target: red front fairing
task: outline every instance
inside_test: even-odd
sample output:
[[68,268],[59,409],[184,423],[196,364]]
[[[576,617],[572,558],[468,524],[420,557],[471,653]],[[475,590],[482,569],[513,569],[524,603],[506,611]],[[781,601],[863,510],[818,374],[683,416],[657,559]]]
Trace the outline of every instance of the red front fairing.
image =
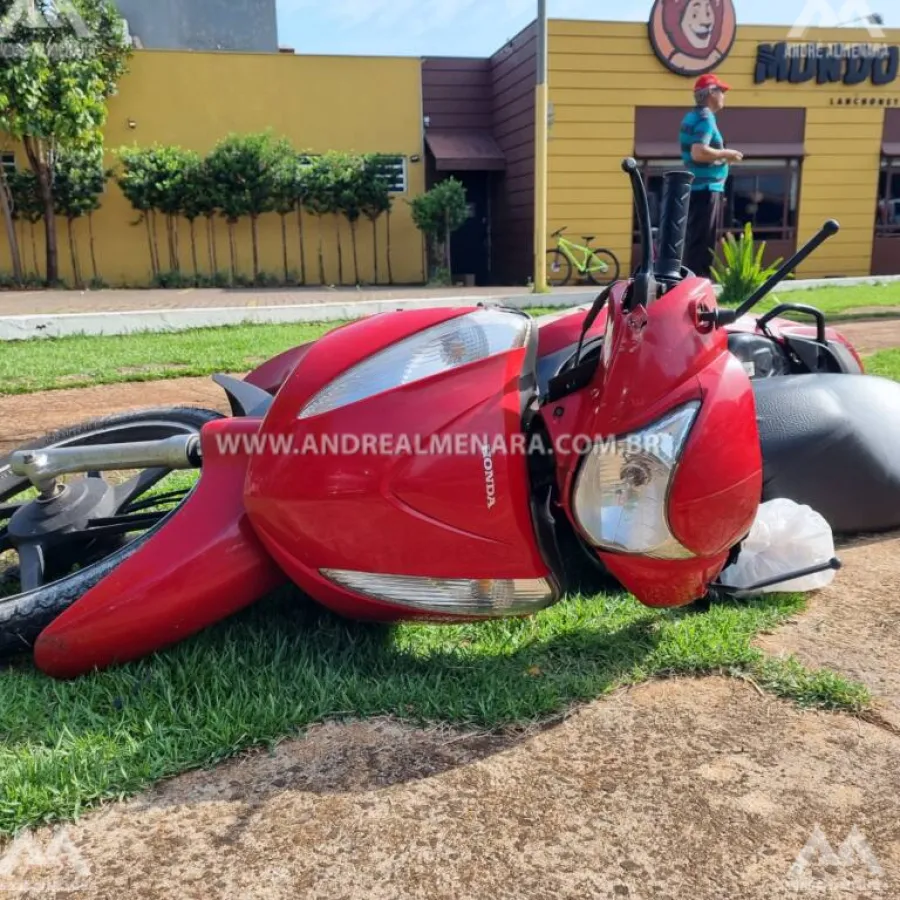
[[533,579],[551,576],[536,540],[531,516],[529,476],[524,452],[511,452],[522,429],[522,374],[531,347],[507,352],[405,385],[307,419],[297,419],[304,406],[320,389],[361,360],[423,329],[472,311],[440,309],[378,315],[320,339],[310,350],[277,397],[261,431],[272,447],[289,439],[292,453],[266,453],[252,460],[246,483],[246,507],[259,536],[283,569],[318,600],[347,617],[388,620],[425,615],[351,593],[319,575],[321,569],[449,579]]
[[[730,548],[750,530],[762,492],[762,464],[751,383],[739,363],[728,351],[726,332],[697,325],[697,307],[715,308],[715,298],[707,282],[690,278],[643,310],[626,313],[622,306],[624,286],[612,291],[609,318],[595,390],[589,398],[577,395],[558,405],[563,413],[547,416],[554,442],[570,431],[603,439],[637,432],[682,405],[699,400],[701,407],[678,463],[666,506],[671,533],[696,557],[686,560],[664,560],[597,551],[610,573],[648,606],[681,606],[701,598],[726,561]],[[573,453],[560,460],[559,482],[564,506],[574,523],[571,500],[580,457]]]
[[[256,536],[244,511],[242,494],[248,459],[240,440],[255,435],[261,420],[227,419],[210,422],[201,431],[204,471],[192,494],[155,535],[44,630],[35,645],[35,660],[41,671],[58,678],[75,677],[95,669],[138,659],[181,641],[257,601],[287,581]],[[231,448],[219,442],[229,437],[237,440]]]

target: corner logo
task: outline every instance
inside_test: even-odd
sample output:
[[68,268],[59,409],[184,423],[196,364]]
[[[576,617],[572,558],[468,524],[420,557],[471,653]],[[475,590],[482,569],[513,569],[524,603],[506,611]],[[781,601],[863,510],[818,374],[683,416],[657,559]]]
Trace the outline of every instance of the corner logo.
[[736,37],[736,15],[733,0],[655,0],[649,22],[650,41],[655,53],[662,63],[674,73],[689,77],[707,73],[718,67],[730,53]]
[[841,5],[841,0],[807,0],[800,15],[788,33],[788,39],[796,41],[803,40],[810,27],[831,28],[851,24],[864,26],[873,40],[882,40],[886,37],[882,17],[874,12],[865,0],[846,0]]
[[883,870],[866,839],[855,825],[836,853],[832,848],[820,826],[817,825],[807,843],[798,855],[788,873],[787,886],[797,892],[817,892],[836,890],[852,894],[880,892],[883,888]]

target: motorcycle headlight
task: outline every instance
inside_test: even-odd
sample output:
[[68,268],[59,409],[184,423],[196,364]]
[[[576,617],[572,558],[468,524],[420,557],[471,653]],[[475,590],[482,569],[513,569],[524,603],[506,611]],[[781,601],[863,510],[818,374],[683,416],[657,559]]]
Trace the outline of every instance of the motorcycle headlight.
[[596,547],[609,551],[643,555],[664,559],[682,559],[694,556],[672,535],[667,518],[667,498],[678,460],[700,407],[700,403],[689,403],[646,428],[630,434],[595,443],[583,462],[575,483],[573,510],[580,526]]
[[389,390],[471,363],[525,346],[530,332],[531,320],[527,317],[498,310],[485,309],[476,311],[440,324],[413,335],[373,355],[344,373],[313,397],[297,417],[302,419],[325,413]]

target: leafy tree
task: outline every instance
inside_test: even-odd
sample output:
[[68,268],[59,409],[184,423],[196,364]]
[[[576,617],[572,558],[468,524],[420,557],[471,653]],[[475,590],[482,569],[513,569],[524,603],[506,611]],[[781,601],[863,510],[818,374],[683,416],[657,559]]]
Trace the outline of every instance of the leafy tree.
[[178,147],[163,147],[153,158],[156,164],[155,200],[156,208],[165,216],[170,266],[170,271],[180,273],[180,255],[178,227],[178,219],[185,214],[186,207],[190,199],[190,179],[192,174],[201,163],[200,155],[195,152]]
[[18,217],[15,208],[14,186],[11,177],[0,166],[0,207],[4,220],[13,268],[13,276],[16,283],[21,284],[23,280],[23,268],[15,222]]
[[436,184],[432,189],[410,201],[414,223],[430,240],[449,277],[452,279],[451,236],[466,220],[468,216],[466,193],[463,184],[455,178],[451,177]]
[[287,228],[287,216],[294,212],[297,213],[300,259],[300,282],[306,284],[306,267],[303,222],[303,199],[306,194],[306,180],[307,158],[296,153],[287,141],[283,141],[278,143],[278,156],[274,184],[273,208],[281,218],[284,281],[290,280]]
[[260,216],[274,210],[281,161],[288,151],[286,141],[273,139],[269,132],[245,135],[232,135],[219,142],[207,158],[206,162],[214,184],[217,203],[229,226],[232,283],[236,275],[234,226],[241,218],[249,216],[251,220],[254,282],[259,280],[259,256],[258,221]]
[[157,157],[164,149],[155,145],[149,148],[127,147],[120,148],[116,153],[121,163],[121,169],[115,172],[116,180],[123,194],[135,210],[140,214],[134,225],[143,221],[146,226],[152,273],[154,280],[160,275],[159,253],[157,243],[155,223],[155,215],[159,198],[156,186],[159,167]]
[[360,285],[357,239],[357,224],[362,215],[363,194],[366,174],[362,158],[343,153],[335,175],[338,211],[346,218],[350,225],[355,284]]
[[216,277],[219,270],[215,229],[215,219],[219,212],[216,187],[206,159],[202,159],[198,169],[194,172],[190,181],[190,194],[189,203],[194,208],[206,219],[207,229],[207,242],[211,277]]
[[[317,218],[318,231],[318,259],[320,283],[326,285],[322,225],[323,216],[336,214],[338,208],[335,178],[337,171],[332,153],[320,156],[314,157],[307,169],[307,192],[303,200],[304,209]],[[340,269],[340,243],[338,243],[339,263]]]
[[378,223],[380,217],[391,210],[392,201],[388,182],[385,176],[381,157],[377,155],[368,155],[363,158],[359,189],[359,202],[362,213],[371,223],[373,232],[374,278],[375,284],[379,284]]
[[[89,216],[100,207],[100,198],[104,192],[108,173],[104,167],[102,143],[97,142],[90,146],[65,150],[57,155],[53,176],[55,213],[66,218],[73,273],[76,285],[82,287],[83,281],[76,239],[72,224],[81,217]],[[91,245],[93,271],[95,280],[99,277],[92,240]]]
[[33,269],[36,275],[40,277],[40,265],[38,258],[35,225],[41,221],[44,213],[44,209],[37,178],[31,169],[19,169],[13,173],[8,173],[6,177],[11,199],[13,219],[29,223],[30,229],[30,240],[32,252]]
[[[124,21],[111,0],[69,0],[66,15],[58,15],[53,0],[27,0],[27,4],[6,2],[1,12],[10,16],[4,21],[6,44],[16,51],[0,54],[0,129],[23,144],[30,166],[37,177],[44,210],[47,255],[46,276],[50,284],[58,280],[58,264],[53,177],[59,151],[88,147],[99,139],[107,118],[106,100],[115,92],[118,81],[126,71],[131,48],[125,37]],[[22,15],[23,8],[32,11],[30,16]]]

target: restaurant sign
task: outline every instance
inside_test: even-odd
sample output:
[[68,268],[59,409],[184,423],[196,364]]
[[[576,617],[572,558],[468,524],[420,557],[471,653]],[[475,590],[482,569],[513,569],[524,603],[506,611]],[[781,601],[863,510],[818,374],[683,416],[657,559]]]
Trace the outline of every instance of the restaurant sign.
[[793,84],[815,83],[820,84],[840,84],[848,87],[859,86],[882,86],[894,83],[900,76],[900,46],[881,44],[828,44],[779,42],[775,44],[762,44],[758,45],[754,81],[758,84],[771,80]]

